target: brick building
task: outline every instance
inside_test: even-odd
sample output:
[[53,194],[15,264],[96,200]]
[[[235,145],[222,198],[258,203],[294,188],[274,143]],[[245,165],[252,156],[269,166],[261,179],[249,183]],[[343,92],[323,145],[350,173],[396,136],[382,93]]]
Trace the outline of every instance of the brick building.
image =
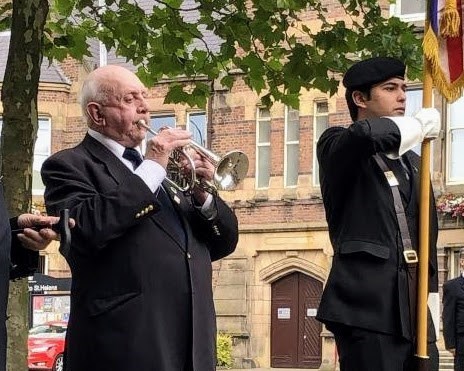
[[[181,104],[162,104],[169,82],[156,84],[150,91],[151,124],[154,129],[166,124],[185,128],[192,131],[196,139],[219,155],[235,149],[242,149],[249,156],[250,168],[247,177],[237,190],[221,194],[234,210],[239,220],[240,236],[238,248],[234,254],[214,264],[213,286],[218,318],[218,329],[233,336],[235,366],[240,367],[289,367],[333,369],[336,358],[333,337],[314,319],[324,283],[327,278],[333,253],[328,236],[319,185],[315,146],[322,131],[329,126],[350,124],[342,87],[332,98],[318,91],[306,91],[302,93],[298,112],[277,102],[269,110],[261,105],[260,98],[245,85],[241,75],[237,72],[233,88],[229,90],[214,82],[210,82],[214,92],[205,110],[193,109]],[[102,56],[95,46],[93,59],[81,64],[69,60],[59,65],[43,63],[39,96],[39,131],[34,160],[34,201],[39,205],[42,201],[43,189],[38,172],[45,158],[59,150],[73,146],[82,139],[86,131],[78,102],[78,91],[85,75],[104,60],[108,63],[122,63],[111,53]],[[464,108],[464,97],[452,105],[447,104],[435,93],[434,105],[442,111],[444,123],[443,135],[433,143],[432,176],[436,193],[464,193],[464,147],[462,143],[464,124],[457,113]],[[459,220],[441,218],[439,242],[440,282],[458,275],[456,251],[464,245],[464,232]],[[70,276],[67,265],[58,253],[55,245],[43,253],[43,272],[56,277]],[[415,9],[413,3],[399,0],[389,10],[410,20],[423,22],[423,9]],[[412,114],[421,104],[421,85],[411,83],[408,92],[408,111]],[[0,35],[0,76],[4,75],[9,35],[4,33]],[[336,1],[328,1],[333,16],[341,12]],[[313,18],[308,14],[304,21],[313,22]]]

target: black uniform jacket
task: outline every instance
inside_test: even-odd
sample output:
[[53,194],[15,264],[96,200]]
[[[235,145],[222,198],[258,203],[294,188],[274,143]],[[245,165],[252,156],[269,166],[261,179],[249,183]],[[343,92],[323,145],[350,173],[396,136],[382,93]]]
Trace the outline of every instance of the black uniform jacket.
[[72,272],[71,311],[67,336],[66,370],[79,371],[107,370],[116,371],[181,371],[191,360],[190,349],[193,337],[193,365],[195,371],[215,371],[215,350],[216,328],[212,289],[212,262],[234,252],[238,238],[238,223],[231,210],[220,198],[216,198],[217,217],[208,221],[192,206],[190,198],[177,194],[188,241],[184,247],[170,225],[163,217],[163,209],[145,183],[99,142],[87,135],[81,144],[72,149],[62,151],[50,157],[43,165],[42,176],[46,187],[45,196],[47,211],[56,215],[62,208],[69,208],[71,217],[76,220],[76,227],[72,229],[72,245],[67,259]]
[[15,235],[11,236],[11,229],[18,229],[17,218],[9,219],[4,199],[3,190],[3,186],[0,182],[0,371],[6,370],[6,357],[7,337],[6,328],[7,310],[9,286],[9,279],[15,279],[32,275],[37,268],[39,252],[25,249]]
[[464,337],[464,278],[460,276],[444,283],[443,288],[443,310],[442,314],[443,328],[443,332],[446,349],[455,349],[464,355],[464,349],[456,349],[457,336]]
[[[321,187],[332,246],[334,250],[332,266],[322,297],[317,316],[319,320],[328,324],[337,323],[390,334],[399,334],[410,340],[415,334],[409,315],[408,284],[407,273],[402,255],[402,244],[391,190],[384,174],[374,159],[372,155],[391,153],[398,149],[400,144],[400,134],[395,124],[386,117],[355,122],[347,128],[333,127],[324,132],[318,142],[317,153],[320,166]],[[418,156],[409,150],[403,158],[414,181],[407,181],[406,173],[398,160],[384,159],[398,181],[413,246],[418,247],[418,168],[420,164]],[[436,255],[437,223],[436,212],[431,199],[429,292],[438,292],[437,259]],[[434,329],[430,320],[429,328]]]

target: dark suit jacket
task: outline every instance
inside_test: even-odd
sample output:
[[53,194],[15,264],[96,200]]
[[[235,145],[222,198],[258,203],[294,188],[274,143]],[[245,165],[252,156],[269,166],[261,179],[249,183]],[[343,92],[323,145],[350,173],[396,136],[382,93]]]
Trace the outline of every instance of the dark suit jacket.
[[464,349],[459,349],[456,347],[457,337],[459,336],[464,337],[464,278],[460,276],[444,283],[443,288],[443,310],[442,315],[444,340],[446,349],[454,349],[461,354],[464,354]]
[[237,221],[231,210],[220,198],[216,198],[217,216],[214,220],[206,220],[192,205],[190,199],[178,194],[189,246],[183,246],[170,225],[164,220],[162,208],[145,183],[99,142],[87,135],[82,143],[76,147],[53,155],[43,164],[42,175],[46,187],[45,196],[47,210],[54,215],[64,208],[70,208],[70,216],[76,220],[76,226],[72,231],[72,245],[67,259],[72,272],[71,309],[67,338],[66,370],[79,371],[105,370],[112,371],[181,371],[186,363],[191,363],[191,345],[193,340],[193,365],[195,371],[215,371],[215,348],[216,328],[212,289],[212,262],[234,252],[238,237]]
[[[401,242],[391,189],[384,174],[372,156],[377,153],[390,153],[397,149],[400,143],[400,134],[395,124],[387,119],[372,119],[353,123],[349,128],[335,127],[327,129],[318,141],[317,153],[320,166],[321,189],[334,253],[331,270],[320,303],[317,318],[327,324],[336,323],[391,334],[399,334],[408,339],[412,339],[415,326],[409,315],[408,286],[407,272],[403,263]],[[398,160],[384,159],[397,178],[413,246],[418,246],[418,215],[417,194],[419,158],[412,152],[408,152],[404,157],[414,181],[408,182],[403,168]],[[429,292],[438,292],[438,285],[436,248],[437,230],[437,218],[432,205],[431,210]]]
[[8,297],[9,282],[10,262],[11,234],[9,219],[3,196],[3,186],[0,185],[0,263],[0,371],[6,370],[6,348],[7,344],[6,321]]
[[11,235],[11,228],[17,229],[17,218],[9,219],[3,195],[3,187],[0,183],[0,371],[6,370],[6,353],[7,341],[6,322],[9,286],[9,280],[32,275],[37,268],[38,264],[38,252],[29,250],[24,248],[16,237]]

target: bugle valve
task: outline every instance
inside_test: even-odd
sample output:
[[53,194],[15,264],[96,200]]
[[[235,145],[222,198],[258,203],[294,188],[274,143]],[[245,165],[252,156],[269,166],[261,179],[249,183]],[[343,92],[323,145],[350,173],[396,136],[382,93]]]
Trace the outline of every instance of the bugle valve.
[[[248,171],[249,163],[248,157],[241,151],[232,151],[221,157],[190,139],[189,144],[174,150],[169,159],[167,169],[167,181],[178,190],[187,193],[191,192],[196,185],[209,193],[216,194],[218,190],[234,190],[241,181],[245,178]],[[212,182],[201,178],[197,178],[193,161],[188,153],[188,149],[193,149],[214,166],[214,174]],[[145,120],[141,119],[136,122],[137,125],[144,128],[154,136],[159,134],[148,126]],[[188,171],[180,165],[185,159],[190,165],[190,171]]]

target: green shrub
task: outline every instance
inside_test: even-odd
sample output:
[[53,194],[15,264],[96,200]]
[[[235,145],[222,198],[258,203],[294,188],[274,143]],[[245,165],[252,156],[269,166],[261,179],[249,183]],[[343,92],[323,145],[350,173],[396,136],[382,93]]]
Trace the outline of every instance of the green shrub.
[[232,336],[224,333],[219,333],[217,336],[217,366],[227,367],[231,367],[233,362],[232,361]]

